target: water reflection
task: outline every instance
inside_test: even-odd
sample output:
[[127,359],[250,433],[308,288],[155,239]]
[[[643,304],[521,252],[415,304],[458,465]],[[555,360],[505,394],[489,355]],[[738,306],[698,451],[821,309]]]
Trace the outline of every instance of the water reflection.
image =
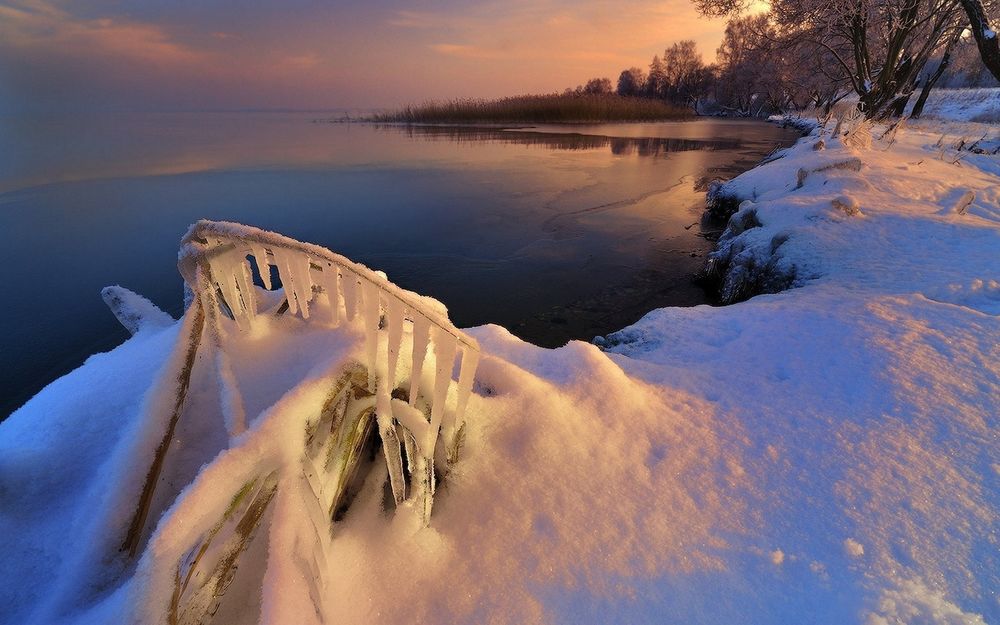
[[716,139],[693,139],[670,137],[627,137],[574,133],[551,133],[520,129],[485,128],[446,126],[384,126],[379,126],[381,130],[402,132],[411,138],[416,137],[431,141],[447,141],[455,143],[490,143],[494,144],[539,146],[551,150],[592,150],[609,148],[613,155],[636,155],[644,157],[660,157],[676,152],[699,150],[732,150],[740,147],[741,141],[726,138]]

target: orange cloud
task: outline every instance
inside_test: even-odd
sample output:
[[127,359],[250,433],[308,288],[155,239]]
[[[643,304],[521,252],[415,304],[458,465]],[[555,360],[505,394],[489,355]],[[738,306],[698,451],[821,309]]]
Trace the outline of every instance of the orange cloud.
[[610,72],[613,65],[619,71],[630,65],[646,65],[654,53],[661,53],[670,43],[682,39],[695,39],[706,60],[712,61],[723,30],[722,22],[700,18],[688,0],[671,0],[665,1],[639,0],[631,2],[609,3],[598,0],[585,0],[573,4],[572,11],[557,3],[511,3],[474,5],[460,11],[423,12],[397,11],[386,22],[391,27],[427,30],[449,35],[445,43],[431,43],[428,47],[438,53],[458,57],[491,59],[528,60],[545,63],[555,60],[574,67],[593,62],[595,71]]
[[472,46],[453,44],[443,44],[432,44],[428,47],[438,52],[445,54],[450,54],[463,55],[475,50]]
[[652,56],[679,39],[695,39],[706,60],[712,60],[724,28],[723,21],[701,19],[687,0],[474,0],[439,10],[411,10],[403,0],[394,0],[398,10],[361,2],[320,4],[301,13],[278,11],[266,4],[242,7],[238,21],[220,8],[196,9],[184,2],[168,15],[145,21],[112,13],[121,9],[115,0],[103,0],[110,7],[101,18],[75,16],[72,4],[51,0],[0,0],[0,71],[7,67],[18,78],[21,91],[7,90],[29,106],[33,99],[56,104],[75,95],[103,104],[144,102],[155,107],[352,106],[388,106],[426,99],[458,97],[492,97],[516,93],[561,91],[599,75],[615,79],[622,68],[647,65]]

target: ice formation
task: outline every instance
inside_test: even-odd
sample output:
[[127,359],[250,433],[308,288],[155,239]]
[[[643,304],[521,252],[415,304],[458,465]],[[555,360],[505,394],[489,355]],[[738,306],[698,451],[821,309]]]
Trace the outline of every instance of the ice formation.
[[[239,224],[202,221],[192,226],[182,243],[178,266],[194,296],[182,318],[171,355],[147,393],[130,443],[110,463],[125,472],[82,534],[89,537],[81,558],[65,567],[56,596],[44,618],[57,619],[64,607],[138,568],[140,575],[164,576],[164,582],[151,584],[141,606],[156,606],[169,598],[165,614],[169,623],[225,622],[243,608],[239,602],[222,600],[244,594],[231,588],[260,585],[248,579],[264,568],[247,564],[269,551],[290,548],[301,555],[302,569],[295,573],[322,583],[322,564],[336,520],[341,517],[367,475],[359,469],[378,440],[395,505],[426,525],[430,520],[436,477],[456,460],[478,356],[477,342],[457,329],[428,300],[396,287],[379,274],[324,249]],[[293,316],[312,335],[362,332],[363,355],[335,358],[317,383],[312,407],[286,418],[299,420],[297,443],[286,433],[273,438],[277,448],[255,453],[240,449],[250,416],[258,422],[256,388],[240,388],[241,371],[229,352],[247,349],[269,331],[276,316]],[[200,525],[174,528],[184,534],[166,555],[149,542],[164,514],[206,489],[227,494],[201,502]],[[114,313],[134,334],[150,323],[162,328],[169,319],[149,302],[118,286],[103,292]],[[323,592],[312,586],[308,600],[322,613]],[[202,465],[228,466],[224,479]],[[95,560],[110,563],[99,570],[83,573]],[[283,532],[294,531],[293,545],[283,545]],[[457,357],[462,360],[457,380],[452,379]],[[254,284],[254,267],[263,287]]]
[[[223,410],[231,436],[242,432],[244,417],[239,392],[225,356],[223,337],[226,331],[217,316],[224,309],[240,331],[250,330],[259,311],[257,288],[253,284],[250,263],[251,258],[265,287],[271,287],[272,263],[282,284],[284,303],[277,308],[308,320],[318,292],[325,292],[331,327],[339,326],[341,301],[349,322],[360,313],[365,341],[366,391],[375,395],[375,415],[396,505],[406,500],[406,478],[402,461],[400,434],[407,441],[406,454],[411,464],[417,455],[428,472],[427,493],[418,483],[412,496],[421,501],[423,520],[428,521],[434,485],[434,455],[439,435],[444,437],[447,460],[455,461],[462,423],[478,360],[477,343],[454,327],[446,317],[369,269],[319,247],[300,243],[276,234],[233,223],[203,221],[194,225],[185,237],[178,263],[189,285],[199,296],[199,305],[208,313],[218,366],[217,371],[223,393]],[[414,418],[428,345],[433,347],[435,364],[426,403],[430,418]],[[407,403],[392,402],[406,330],[410,334]],[[451,378],[457,355],[462,359],[457,383]],[[455,387],[456,405],[447,405],[450,388]]]

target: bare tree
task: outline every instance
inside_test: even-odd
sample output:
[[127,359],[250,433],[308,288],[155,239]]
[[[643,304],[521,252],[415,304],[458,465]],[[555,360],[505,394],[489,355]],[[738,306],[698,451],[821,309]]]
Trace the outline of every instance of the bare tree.
[[720,68],[720,77],[717,89],[717,97],[723,105],[735,109],[740,115],[752,115],[752,105],[765,88],[763,83],[776,73],[772,65],[771,46],[765,33],[770,27],[766,13],[753,16],[735,17],[728,22],[722,43],[717,50],[717,57]]
[[923,109],[928,98],[930,92],[949,66],[951,61],[952,51],[959,42],[963,33],[963,29],[955,29],[955,31],[946,44],[939,62],[933,73],[926,77],[919,96],[910,114],[911,118],[918,118],[922,115]]
[[1000,82],[990,72],[983,63],[976,43],[970,31],[966,31],[952,51],[952,55],[948,69],[941,79],[942,86],[955,87],[991,87],[1000,86]]
[[[969,20],[973,36],[977,44],[983,63],[995,78],[1000,82],[1000,43],[996,29],[990,27],[989,13],[982,0],[959,0]],[[993,8],[994,17],[996,17],[997,10],[995,4]]]
[[796,101],[804,103],[811,102],[818,108],[822,108],[826,114],[839,101],[850,94],[852,90],[849,81],[839,69],[833,56],[824,48],[815,44],[808,40],[800,38],[788,44],[787,59],[789,69],[787,76],[789,87]]
[[594,78],[589,80],[581,91],[586,94],[610,94],[614,90],[610,78]]
[[721,67],[715,95],[721,105],[735,110],[744,115],[757,115],[803,108],[811,101],[819,106],[836,97],[844,83],[827,79],[817,70],[817,66],[829,61],[822,49],[802,41],[787,41],[778,30],[768,13],[731,18],[728,23],[722,43],[716,53]]
[[[806,42],[825,51],[832,60],[832,66],[823,70],[832,81],[845,81],[858,94],[860,107],[868,117],[882,117],[903,107],[916,86],[916,80],[928,59],[957,28],[961,28],[961,0],[771,0],[771,18],[785,44]],[[714,15],[734,14],[746,8],[748,0],[693,0],[702,12]]]
[[649,67],[649,72],[645,86],[645,92],[647,96],[654,97],[663,97],[665,91],[666,77],[664,65],[658,55],[654,55],[653,59]]
[[704,70],[705,66],[693,40],[685,40],[673,44],[670,48],[666,49],[663,59],[664,71],[664,86],[663,93],[664,97],[675,102],[687,102],[696,100],[703,94]]
[[643,89],[646,81],[645,74],[641,68],[633,67],[622,71],[619,77],[617,85],[617,94],[624,96],[634,96],[641,95]]

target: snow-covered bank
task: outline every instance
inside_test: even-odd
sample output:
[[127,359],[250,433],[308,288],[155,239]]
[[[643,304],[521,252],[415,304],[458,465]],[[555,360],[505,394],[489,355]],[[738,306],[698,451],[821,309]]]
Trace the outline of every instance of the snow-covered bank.
[[924,117],[936,120],[961,121],[968,121],[982,123],[995,123],[1000,122],[1000,88],[992,88],[960,89],[936,89],[931,91],[925,109]]
[[[792,289],[723,308],[661,309],[606,339],[604,350],[578,341],[552,351],[526,344],[496,325],[472,329],[483,353],[468,411],[465,455],[438,489],[430,528],[421,528],[411,511],[382,512],[384,472],[375,471],[322,550],[304,540],[309,510],[297,508],[294,487],[282,492],[240,569],[260,581],[237,580],[226,595],[225,622],[304,623],[1000,623],[1000,440],[1000,168],[996,157],[950,151],[938,127],[926,122],[902,131],[893,145],[857,151],[826,136],[824,150],[814,150],[815,135],[727,185],[755,215],[753,226],[726,238],[746,258],[795,276]],[[249,430],[227,442],[217,404],[218,384],[209,377],[191,391],[205,421],[195,478],[161,520],[138,564],[119,573],[92,541],[95,519],[116,516],[102,507],[122,478],[116,463],[139,414],[142,396],[171,347],[178,328],[150,328],[48,387],[0,426],[0,549],[4,622],[165,622],[178,562],[240,489],[240,476],[277,454],[295,456],[304,424],[317,412],[328,378],[364,350],[360,328],[333,331],[287,314],[250,334],[228,333],[233,374],[243,390]],[[823,167],[857,158],[861,169]]]

